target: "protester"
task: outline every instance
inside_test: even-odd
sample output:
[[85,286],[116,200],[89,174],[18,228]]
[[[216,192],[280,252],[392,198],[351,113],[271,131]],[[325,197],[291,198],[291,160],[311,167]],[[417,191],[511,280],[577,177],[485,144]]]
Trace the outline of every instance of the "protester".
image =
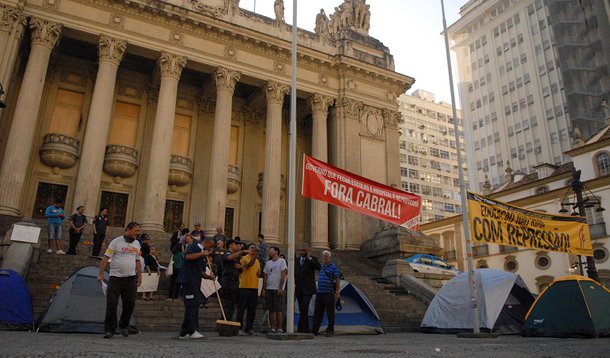
[[[254,324],[258,295],[258,282],[261,275],[261,266],[258,259],[259,255],[259,251],[255,244],[250,244],[246,255],[241,258],[240,262],[242,269],[239,280],[239,301],[237,315],[237,321],[241,323],[240,335],[253,335],[252,329]],[[247,310],[246,325],[243,324],[243,315]]]
[[[200,223],[196,223],[194,226],[194,230],[191,233],[191,235],[195,238],[199,238],[199,240],[203,240],[205,238],[204,233],[205,232],[201,229],[201,225]],[[193,241],[197,241],[196,239]]]
[[226,243],[227,239],[227,238],[222,227],[217,227],[216,229],[216,233],[213,238],[213,241],[216,242],[219,240],[221,240]]
[[[160,267],[157,256],[157,250],[156,246],[152,245],[149,248],[149,253],[145,256],[142,254],[145,258],[145,272],[150,276],[156,274],[159,278],[160,274]],[[154,292],[150,291],[151,292],[143,292],[142,298],[145,300],[154,300],[154,295],[153,297]]]
[[219,240],[215,242],[216,246],[214,247],[212,256],[214,265],[216,266],[218,280],[221,284],[222,282],[222,273],[223,269],[222,258],[223,256],[226,252],[225,248],[225,244],[223,240]]
[[267,260],[267,255],[266,257],[267,252],[266,241],[265,243],[264,235],[259,233],[257,236],[257,244],[259,251],[261,254],[259,260],[261,261],[261,265],[263,268]]
[[177,229],[172,235],[170,239],[170,251],[173,251],[174,246],[179,243],[180,239],[183,234],[183,231],[185,227],[185,225],[181,223],[178,227]]
[[181,270],[183,266],[184,258],[182,249],[179,245],[175,245],[172,253],[173,271],[171,276],[170,281],[169,293],[167,301],[174,301],[179,296],[180,290],[180,286],[178,283],[178,278]]
[[138,236],[138,241],[140,242],[141,248],[142,256],[145,260],[150,253],[150,238],[148,234],[144,233],[143,233]]
[[62,230],[61,225],[62,221],[65,217],[63,207],[63,200],[59,199],[54,200],[54,204],[46,208],[45,213],[45,217],[47,218],[48,226],[48,248],[47,253],[53,253],[52,247],[53,241],[55,242],[56,252],[58,254],[66,254],[62,249],[61,251],[60,245]]
[[84,206],[78,206],[76,213],[71,216],[69,223],[70,227],[69,232],[69,247],[67,253],[69,255],[76,255],[76,248],[81,238],[82,234],[86,227],[87,223],[87,218],[84,214]]
[[340,269],[331,261],[331,251],[324,250],[322,254],[322,263],[318,277],[318,285],[315,304],[314,317],[314,321],[312,329],[313,334],[318,336],[321,323],[325,312],[326,312],[328,323],[325,336],[330,337],[334,335],[335,307],[335,302],[340,299]]
[[106,231],[108,224],[108,218],[107,216],[108,210],[106,207],[102,207],[99,212],[97,216],[94,217],[93,224],[93,239],[92,256],[97,257],[100,255],[100,251],[103,243],[105,239]]
[[266,308],[270,313],[270,324],[271,328],[270,333],[283,333],[282,325],[283,317],[286,308],[285,293],[285,288],[287,272],[287,266],[286,261],[279,256],[280,252],[278,247],[272,246],[269,250],[270,259],[266,264],[264,270],[264,275],[263,288],[266,302]]
[[241,256],[247,253],[241,250],[242,245],[241,241],[231,239],[227,241],[228,250],[222,257],[222,288],[220,292],[223,306],[227,320],[232,320],[239,297],[239,278],[242,268],[240,262]]
[[299,319],[297,332],[302,333],[310,333],[308,315],[309,307],[312,296],[316,294],[315,270],[320,270],[321,266],[320,263],[316,257],[310,255],[308,244],[303,243],[300,248],[300,254],[296,259],[294,272],[295,278],[295,298],[297,299],[299,310]]
[[119,297],[122,302],[122,311],[119,323],[123,337],[128,337],[128,325],[134,310],[137,292],[137,288],[141,285],[142,280],[140,262],[138,258],[140,255],[140,244],[136,239],[140,230],[140,225],[135,222],[130,222],[126,227],[124,235],[118,237],[111,241],[100,264],[98,277],[98,281],[103,284],[104,276],[104,272],[111,258],[109,277],[107,291],[107,300],[105,320],[104,324],[105,330],[104,338],[112,338],[117,328],[117,312]]
[[187,245],[184,254],[185,260],[183,268],[180,272],[178,281],[182,286],[182,292],[185,308],[184,317],[179,336],[180,339],[199,339],[204,337],[199,332],[199,306],[203,301],[203,295],[200,289],[202,277],[206,279],[215,279],[213,275],[208,275],[205,271],[209,251],[204,249],[203,245],[199,243],[193,243],[193,236],[187,233],[185,238],[191,243]]

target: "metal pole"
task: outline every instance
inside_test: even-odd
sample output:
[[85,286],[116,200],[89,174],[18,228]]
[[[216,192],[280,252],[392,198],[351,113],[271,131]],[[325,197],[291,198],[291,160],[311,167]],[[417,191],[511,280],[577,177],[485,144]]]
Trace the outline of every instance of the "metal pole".
[[297,57],[297,0],[293,0],[292,42],[291,62],[292,66],[291,91],[290,100],[290,127],[289,160],[288,221],[288,280],[287,303],[287,333],[294,334],[294,296],[295,292],[294,273],[295,249],[295,207],[296,165],[296,141],[297,137],[296,116],[296,79]]
[[[579,212],[579,216],[586,218],[586,214],[582,192],[583,185],[581,181],[580,182],[581,171],[574,168],[572,170],[572,188],[576,196],[576,205]],[[587,270],[587,276],[599,283],[599,278],[594,259],[594,257],[590,256],[586,256]],[[582,268],[582,264],[580,254],[579,256],[579,260],[581,275],[583,275]]]
[[453,114],[455,135],[458,164],[458,169],[460,184],[460,189],[464,232],[463,233],[466,244],[467,266],[471,300],[473,333],[480,333],[480,326],[477,305],[477,286],[473,269],[472,250],[472,243],[470,237],[470,228],[468,214],[468,208],[466,190],[466,184],[464,179],[463,166],[463,161],[461,152],[460,133],[458,123],[453,80],[447,26],[445,15],[444,1],[441,0],[443,23],[447,61],[452,106]]

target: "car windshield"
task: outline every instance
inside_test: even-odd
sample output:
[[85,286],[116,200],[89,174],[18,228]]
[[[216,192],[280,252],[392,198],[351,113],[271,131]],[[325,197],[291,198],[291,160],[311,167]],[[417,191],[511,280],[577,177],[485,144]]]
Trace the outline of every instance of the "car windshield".
[[445,262],[441,260],[437,259],[435,260],[434,261],[434,265],[440,267],[445,268],[449,268],[450,266]]

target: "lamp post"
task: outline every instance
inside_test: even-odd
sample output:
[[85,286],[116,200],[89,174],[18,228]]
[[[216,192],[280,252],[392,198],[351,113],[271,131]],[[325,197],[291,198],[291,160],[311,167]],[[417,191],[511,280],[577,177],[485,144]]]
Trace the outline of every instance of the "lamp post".
[[[576,196],[576,206],[578,210],[578,214],[582,217],[586,218],[585,203],[582,192],[583,190],[584,184],[580,181],[581,171],[574,168],[572,170],[572,179],[571,186]],[[599,278],[598,273],[596,269],[595,261],[593,256],[586,256],[587,268],[587,273],[588,277],[599,283]]]

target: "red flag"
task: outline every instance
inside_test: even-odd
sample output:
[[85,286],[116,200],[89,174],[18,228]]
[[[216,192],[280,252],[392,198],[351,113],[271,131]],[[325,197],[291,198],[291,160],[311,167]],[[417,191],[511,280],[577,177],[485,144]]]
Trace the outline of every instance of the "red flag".
[[302,196],[322,201],[403,226],[409,229],[418,230],[420,220],[421,198],[417,195],[399,190],[391,187],[365,178],[330,165],[326,163],[304,155]]

